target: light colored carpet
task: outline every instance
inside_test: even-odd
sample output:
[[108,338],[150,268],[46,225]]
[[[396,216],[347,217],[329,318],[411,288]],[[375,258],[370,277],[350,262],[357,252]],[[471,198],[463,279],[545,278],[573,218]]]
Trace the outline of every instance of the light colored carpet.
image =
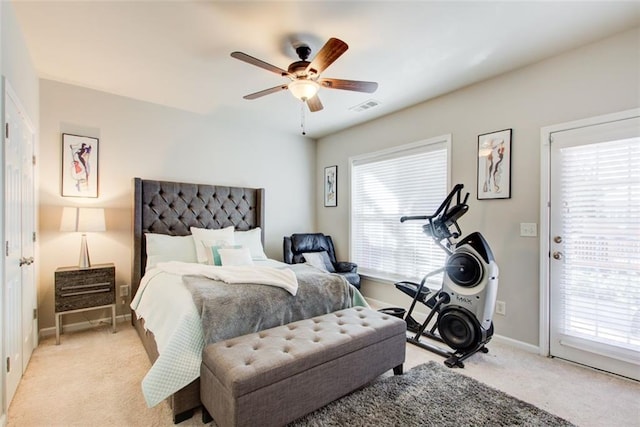
[[[44,338],[34,353],[8,412],[8,427],[64,426],[172,426],[172,419],[168,405],[164,402],[153,408],[147,408],[140,391],[140,382],[151,365],[136,333],[128,322],[118,323],[118,333],[112,334],[108,325],[96,327],[90,330],[61,335],[61,345],[55,346],[55,337]],[[640,426],[640,386],[637,382],[612,376],[557,360],[544,358],[515,348],[495,340],[488,344],[490,352],[473,356],[465,362],[465,369],[454,369],[457,373],[467,375],[580,426]],[[443,358],[408,343],[405,370],[432,360],[442,363]],[[187,427],[201,425],[200,413],[196,412],[195,417],[179,425]]]
[[150,365],[146,353],[134,328],[127,322],[118,323],[117,333],[113,334],[108,326],[99,326],[91,330],[62,334],[60,345],[55,345],[55,337],[49,337],[41,341],[38,347],[34,352],[8,412],[8,427],[38,426],[155,426],[172,425],[170,408],[165,402],[153,408],[147,408],[140,390],[140,383]]

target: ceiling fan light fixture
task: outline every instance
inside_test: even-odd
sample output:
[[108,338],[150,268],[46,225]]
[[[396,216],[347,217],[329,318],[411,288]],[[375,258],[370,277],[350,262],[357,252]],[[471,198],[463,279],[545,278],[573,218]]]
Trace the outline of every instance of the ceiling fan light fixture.
[[294,80],[289,83],[288,86],[289,91],[297,98],[301,100],[307,100],[315,96],[321,86],[315,81],[306,79],[297,79],[299,80]]

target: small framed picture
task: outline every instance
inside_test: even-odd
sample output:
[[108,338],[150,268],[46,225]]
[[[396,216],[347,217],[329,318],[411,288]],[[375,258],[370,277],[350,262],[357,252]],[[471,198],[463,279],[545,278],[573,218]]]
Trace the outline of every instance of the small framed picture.
[[324,207],[337,207],[337,166],[330,166],[324,168]]
[[98,138],[89,137],[69,134],[62,134],[62,185],[61,194],[65,197],[98,197],[98,166],[99,144]]
[[511,197],[511,151],[512,129],[506,129],[500,131],[484,134],[478,136],[477,190],[477,199],[481,200],[486,199],[507,199]]

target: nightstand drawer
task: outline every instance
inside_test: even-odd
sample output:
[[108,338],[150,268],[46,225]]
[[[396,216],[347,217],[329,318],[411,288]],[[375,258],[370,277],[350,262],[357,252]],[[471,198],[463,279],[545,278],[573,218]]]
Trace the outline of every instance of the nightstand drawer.
[[60,312],[105,305],[114,304],[115,302],[115,293],[111,287],[106,289],[94,289],[87,291],[77,292],[61,293],[56,295],[56,304],[55,311]]
[[97,293],[104,292],[110,292],[112,288],[112,284],[109,282],[103,282],[101,283],[83,285],[67,286],[60,287],[60,296],[65,297],[81,295]]
[[57,269],[55,273],[55,311],[60,312],[113,304],[115,304],[115,267],[111,264],[95,265],[87,269],[80,269],[76,267],[67,267]]

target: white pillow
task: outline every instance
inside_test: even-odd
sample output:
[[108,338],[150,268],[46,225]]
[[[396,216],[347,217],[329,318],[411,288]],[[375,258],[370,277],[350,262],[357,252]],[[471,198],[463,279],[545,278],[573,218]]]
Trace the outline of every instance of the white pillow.
[[222,266],[232,266],[249,265],[253,265],[250,250],[247,248],[231,249],[233,248],[219,248],[218,252],[220,256]]
[[206,263],[208,258],[207,255],[208,248],[214,244],[218,246],[230,246],[234,245],[234,226],[230,226],[223,229],[206,229],[193,227],[189,228],[192,234],[198,263]]
[[221,259],[219,253],[219,249],[239,249],[243,247],[240,245],[236,245],[230,246],[226,245],[220,246],[214,243],[202,242],[205,246],[207,255],[207,264],[212,265],[221,266]]
[[317,268],[327,272],[335,272],[335,270],[326,251],[319,252],[311,252],[302,254],[306,262],[311,265]]
[[262,232],[259,227],[246,231],[234,231],[234,240],[235,244],[240,245],[249,249],[251,254],[252,259],[257,260],[263,260],[268,259],[266,255],[263,248],[261,237]]
[[194,245],[193,237],[191,235],[183,236],[173,236],[161,234],[149,233],[145,233],[147,259],[146,266],[146,270],[153,268],[160,262],[177,261],[196,263],[198,261]]

